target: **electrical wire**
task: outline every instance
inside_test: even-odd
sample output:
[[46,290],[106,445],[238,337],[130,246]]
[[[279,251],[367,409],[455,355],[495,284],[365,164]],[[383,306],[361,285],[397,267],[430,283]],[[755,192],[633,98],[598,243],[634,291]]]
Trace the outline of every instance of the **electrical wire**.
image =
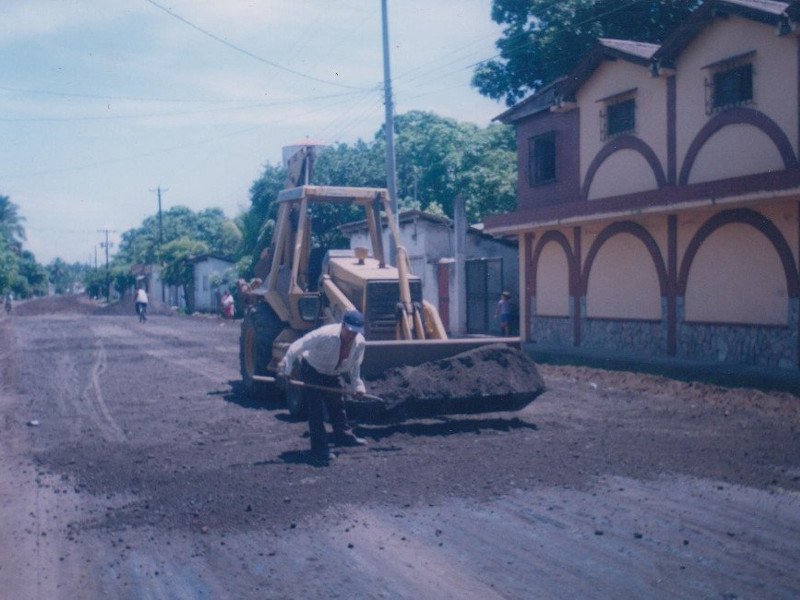
[[347,89],[365,89],[360,87],[347,85],[313,76],[291,68],[284,66],[255,54],[195,24],[174,12],[168,8],[152,0],[144,0],[167,14],[208,37],[232,49],[258,61],[268,65],[276,69],[293,74],[300,77],[321,83]]
[[63,97],[87,98],[89,99],[106,100],[138,101],[172,103],[225,103],[252,102],[253,99],[234,100],[210,99],[164,98],[127,96],[105,95],[82,93],[73,93],[50,90],[19,88],[0,85],[0,91],[4,91],[13,93],[17,93]]
[[[75,166],[56,169],[33,171],[0,175],[0,179],[9,179],[33,176],[40,176],[85,170],[90,168],[156,156],[169,152],[200,146],[261,129],[268,124],[260,124],[224,134],[204,139],[194,142],[172,146],[148,152],[103,160]],[[349,97],[322,107],[318,107],[297,115],[298,118],[307,116],[350,100]],[[378,90],[373,89],[363,92],[367,94],[374,93]]]
[[0,117],[0,122],[60,122],[118,120],[183,116],[258,109],[314,101],[323,99],[338,98],[345,96],[351,96],[363,93],[364,92],[345,92],[340,94],[333,94],[296,99],[279,100],[268,102],[262,102],[249,105],[185,111],[177,111],[133,114],[93,116],[67,117]]

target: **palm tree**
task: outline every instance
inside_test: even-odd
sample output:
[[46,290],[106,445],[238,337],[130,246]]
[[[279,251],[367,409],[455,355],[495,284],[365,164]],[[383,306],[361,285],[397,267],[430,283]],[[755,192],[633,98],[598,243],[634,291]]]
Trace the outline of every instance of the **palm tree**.
[[18,212],[18,206],[10,201],[7,196],[0,196],[0,237],[3,237],[10,245],[19,247],[26,238],[25,231],[21,223],[25,220]]

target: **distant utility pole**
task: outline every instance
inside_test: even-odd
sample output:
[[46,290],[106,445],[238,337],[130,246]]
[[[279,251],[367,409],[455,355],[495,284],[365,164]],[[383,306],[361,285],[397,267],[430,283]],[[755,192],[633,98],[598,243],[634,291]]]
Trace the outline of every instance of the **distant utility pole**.
[[[384,127],[386,142],[386,167],[387,187],[390,198],[390,205],[395,220],[399,227],[396,169],[394,142],[393,103],[391,81],[389,51],[387,0],[381,0],[382,16],[383,58],[384,84],[385,123]],[[395,245],[400,245],[400,240],[395,240],[395,244],[390,244],[390,263],[396,266]]]
[[[158,228],[159,232],[158,251],[159,275],[159,279],[161,290],[161,301],[165,303],[165,291],[163,283],[161,269],[163,269],[162,258],[163,232],[162,207],[162,191],[159,185],[156,190],[150,189],[151,192],[157,192],[158,206]],[[169,191],[169,188],[165,188],[163,192]]]
[[97,231],[105,234],[105,242],[101,242],[101,247],[104,247],[105,251],[106,277],[106,300],[110,302],[110,289],[111,281],[109,263],[109,248],[114,245],[109,240],[109,233],[115,233],[115,230],[105,229],[101,229]]

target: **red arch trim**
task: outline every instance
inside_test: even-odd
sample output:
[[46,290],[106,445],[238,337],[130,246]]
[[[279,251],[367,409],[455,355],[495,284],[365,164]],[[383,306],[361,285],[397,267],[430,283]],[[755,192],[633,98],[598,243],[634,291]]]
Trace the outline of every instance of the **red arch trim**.
[[693,237],[687,248],[686,254],[682,260],[678,282],[678,295],[685,296],[690,268],[702,243],[715,231],[724,225],[736,223],[746,224],[755,228],[767,237],[777,252],[782,264],[786,278],[788,294],[792,298],[800,296],[800,276],[797,271],[797,267],[789,245],[777,227],[767,217],[753,210],[741,208],[723,211],[708,219]]
[[678,183],[683,186],[688,183],[689,177],[694,164],[701,149],[713,135],[726,126],[737,124],[749,124],[763,131],[775,144],[787,169],[798,165],[798,161],[788,137],[774,121],[764,114],[756,110],[749,108],[740,107],[726,110],[720,113],[706,123],[691,143],[682,166]]
[[622,221],[611,224],[602,230],[589,249],[581,278],[581,294],[586,295],[588,288],[588,281],[592,265],[602,245],[612,237],[621,233],[628,233],[635,236],[643,243],[650,254],[657,272],[661,297],[666,296],[668,291],[668,277],[665,263],[660,250],[652,235],[642,226],[632,221]]
[[582,200],[587,200],[591,184],[597,172],[604,161],[615,152],[626,149],[635,151],[642,155],[649,165],[656,179],[658,189],[663,187],[668,183],[663,168],[658,158],[652,148],[639,138],[629,135],[623,135],[608,142],[598,153],[592,161],[588,169],[581,191]]
[[576,281],[576,275],[575,256],[567,238],[564,234],[558,231],[551,230],[544,233],[538,241],[531,260],[532,267],[533,265],[531,288],[533,295],[536,295],[536,278],[539,259],[544,247],[547,243],[554,242],[560,245],[566,254],[569,271],[568,275],[569,281],[569,292],[570,296],[574,296],[577,288]]

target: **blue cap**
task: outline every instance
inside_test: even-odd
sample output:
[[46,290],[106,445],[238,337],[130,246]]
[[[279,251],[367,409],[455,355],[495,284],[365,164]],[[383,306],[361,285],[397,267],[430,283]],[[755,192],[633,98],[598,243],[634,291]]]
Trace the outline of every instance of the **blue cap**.
[[343,325],[347,327],[351,331],[355,333],[364,333],[364,318],[361,312],[357,310],[349,310],[344,313],[342,321]]

